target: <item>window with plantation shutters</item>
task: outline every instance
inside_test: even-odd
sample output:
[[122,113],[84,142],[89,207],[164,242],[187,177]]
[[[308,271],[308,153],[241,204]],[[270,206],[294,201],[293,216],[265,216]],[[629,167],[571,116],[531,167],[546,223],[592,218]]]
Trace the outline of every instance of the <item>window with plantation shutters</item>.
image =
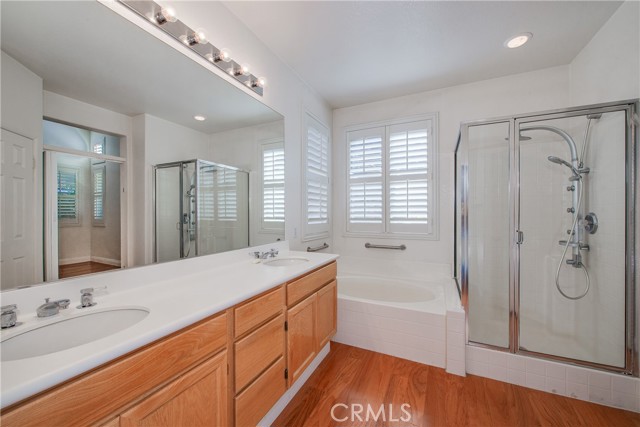
[[237,187],[236,183],[237,171],[230,169],[218,169],[216,173],[216,184],[217,206],[217,219],[221,221],[237,221]]
[[436,238],[435,231],[434,205],[435,201],[434,180],[434,155],[436,144],[436,115],[430,115],[423,119],[410,121],[399,121],[365,129],[357,129],[347,132],[348,176],[347,201],[348,205],[347,232],[357,234],[370,234],[384,236],[402,235],[425,238]]
[[305,122],[304,158],[305,170],[305,181],[304,185],[305,195],[304,213],[306,217],[303,240],[309,240],[329,236],[329,230],[330,170],[330,156],[329,133],[328,128],[310,115],[306,113]]
[[57,201],[58,219],[60,224],[75,225],[80,225],[80,219],[78,210],[79,202],[79,184],[78,182],[79,170],[75,168],[58,167],[57,180]]
[[285,210],[285,182],[284,145],[281,141],[274,143],[266,143],[262,145],[262,230],[267,232],[272,231],[280,232],[284,230]]
[[384,140],[385,131],[384,127],[368,128],[347,133],[348,165],[348,220],[349,224],[348,231],[355,232],[369,232],[382,233],[384,229],[383,189],[384,185],[384,171],[383,162]]
[[102,164],[92,165],[92,197],[93,201],[92,206],[92,224],[95,226],[105,226],[105,190],[106,168],[104,163]]

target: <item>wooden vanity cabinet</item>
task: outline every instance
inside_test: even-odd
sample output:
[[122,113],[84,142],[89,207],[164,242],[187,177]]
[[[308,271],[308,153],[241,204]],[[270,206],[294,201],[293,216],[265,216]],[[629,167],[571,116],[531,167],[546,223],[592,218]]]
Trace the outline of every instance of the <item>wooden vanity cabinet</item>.
[[286,391],[286,372],[285,349],[286,340],[285,321],[285,286],[280,286],[234,308],[234,363],[233,388],[235,425],[239,427],[255,426]]
[[[133,405],[143,405],[157,395],[168,396],[168,390],[175,391],[178,384],[183,386],[198,375],[205,374],[204,365],[213,360],[208,367],[219,362],[221,370],[214,375],[224,374],[224,382],[227,374],[226,351],[228,333],[227,314],[223,313],[211,317],[88,372],[15,405],[3,409],[0,422],[3,427],[19,427],[59,425],[64,427],[97,425],[117,426],[119,417]],[[214,399],[226,402],[218,415],[222,420],[227,418],[227,391],[224,387]],[[210,400],[200,399],[189,405],[199,413],[204,406],[211,406]],[[167,410],[175,411],[179,400],[166,406]]]
[[336,332],[337,310],[337,300],[336,263],[332,262],[299,278],[287,284],[287,328],[288,386],[290,386],[298,379],[320,351]]
[[188,426],[227,426],[227,351],[223,352],[209,359],[190,371],[159,390],[131,408],[120,416],[120,427],[142,427],[146,426],[163,427]]
[[333,262],[181,330],[30,398],[4,409],[0,417],[2,427],[48,426],[52,425],[116,427],[168,426],[255,426],[300,376],[336,332],[336,263]]

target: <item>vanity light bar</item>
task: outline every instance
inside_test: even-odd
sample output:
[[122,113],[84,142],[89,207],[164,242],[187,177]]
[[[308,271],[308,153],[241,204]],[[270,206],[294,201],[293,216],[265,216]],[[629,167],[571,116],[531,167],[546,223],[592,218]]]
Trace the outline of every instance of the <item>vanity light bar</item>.
[[175,18],[173,11],[169,12],[153,1],[139,1],[117,0],[122,4],[150,22],[164,32],[180,42],[234,79],[241,83],[248,89],[262,96],[263,92],[265,79],[261,77],[257,77],[247,71],[247,67],[232,60],[226,50],[217,48],[207,41],[200,29],[194,30]]

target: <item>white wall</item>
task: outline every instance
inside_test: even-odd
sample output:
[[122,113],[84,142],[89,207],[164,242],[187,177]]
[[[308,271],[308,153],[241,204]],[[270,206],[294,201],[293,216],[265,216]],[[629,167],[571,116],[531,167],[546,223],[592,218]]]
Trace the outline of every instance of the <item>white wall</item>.
[[[453,185],[454,153],[460,122],[563,107],[569,104],[569,86],[568,67],[563,66],[515,75],[406,96],[368,104],[334,110],[333,119],[333,166],[334,170],[333,203],[333,228],[334,250],[342,255],[416,261],[449,264],[453,263],[454,190]],[[435,241],[385,239],[384,244],[406,244],[407,251],[384,251],[364,248],[364,243],[373,239],[354,237],[345,237],[346,209],[346,165],[345,126],[406,117],[433,112],[439,112],[439,207],[440,239]]]
[[[33,200],[34,206],[38,206],[43,194],[42,179],[42,158],[40,154],[42,149],[42,113],[43,103],[42,92],[43,82],[41,78],[10,57],[2,51],[0,61],[1,69],[0,106],[1,128],[26,137],[34,141],[33,151],[36,165],[34,181],[35,185]],[[43,279],[43,252],[42,235],[43,213],[41,209],[36,209],[32,226],[34,230],[33,255],[35,268],[32,283],[40,283]]]
[[579,105],[640,98],[640,1],[629,0],[622,4],[612,16],[571,63],[570,68],[571,78],[570,92],[572,105]]

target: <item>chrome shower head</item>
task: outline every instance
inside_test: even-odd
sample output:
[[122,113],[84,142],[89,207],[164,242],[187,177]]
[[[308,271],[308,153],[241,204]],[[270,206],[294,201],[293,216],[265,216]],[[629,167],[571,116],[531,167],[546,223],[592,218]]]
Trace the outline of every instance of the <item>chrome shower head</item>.
[[568,162],[555,156],[549,156],[548,159],[550,162],[563,165],[569,168],[570,168],[574,175],[574,178],[580,179],[581,177],[580,171]]

